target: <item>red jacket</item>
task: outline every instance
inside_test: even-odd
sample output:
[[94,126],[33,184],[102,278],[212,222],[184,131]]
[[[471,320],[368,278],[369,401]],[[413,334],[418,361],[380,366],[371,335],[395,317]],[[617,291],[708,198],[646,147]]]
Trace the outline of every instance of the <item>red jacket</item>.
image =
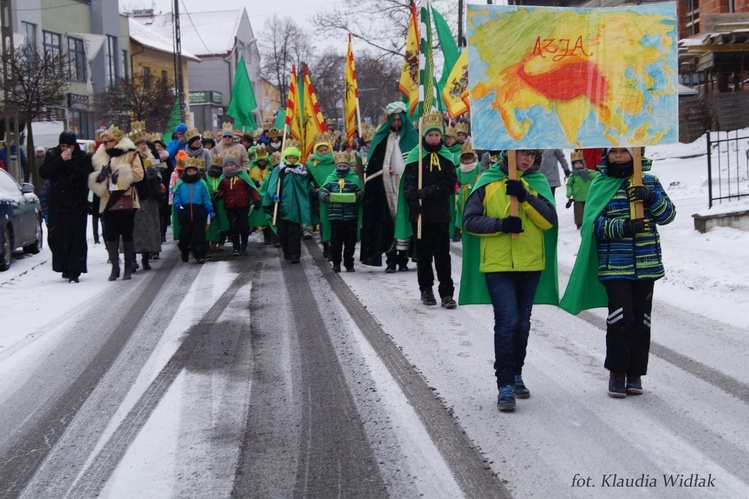
[[224,201],[224,209],[232,209],[249,207],[252,202],[259,202],[260,198],[258,192],[247,184],[243,179],[238,176],[232,177],[224,177],[221,181],[216,191],[221,195]]

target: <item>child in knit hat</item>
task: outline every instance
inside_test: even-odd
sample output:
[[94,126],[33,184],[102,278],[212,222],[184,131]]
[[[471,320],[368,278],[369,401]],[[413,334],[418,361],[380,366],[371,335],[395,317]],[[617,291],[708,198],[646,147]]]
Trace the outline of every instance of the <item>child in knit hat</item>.
[[246,171],[241,168],[238,160],[232,156],[228,155],[223,159],[223,175],[213,196],[215,200],[223,200],[224,208],[226,212],[229,224],[228,235],[232,242],[234,257],[246,253],[250,231],[249,220],[251,206],[259,208],[260,204],[260,196],[253,182]]

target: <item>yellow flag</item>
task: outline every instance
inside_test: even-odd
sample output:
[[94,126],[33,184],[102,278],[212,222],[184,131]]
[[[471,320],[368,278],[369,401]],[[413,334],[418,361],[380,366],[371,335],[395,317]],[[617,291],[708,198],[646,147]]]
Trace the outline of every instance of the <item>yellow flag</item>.
[[305,65],[303,68],[304,80],[304,99],[303,108],[304,116],[303,125],[304,129],[303,148],[303,157],[302,161],[306,161],[309,156],[312,152],[314,144],[314,136],[326,133],[326,128],[325,121],[320,111],[316,95],[312,86],[310,77]]
[[349,144],[353,138],[356,126],[356,119],[358,91],[352,44],[351,34],[349,34],[348,49],[346,60],[345,77],[344,105],[345,129]]
[[420,42],[418,19],[415,3],[411,1],[411,12],[407,37],[402,73],[399,82],[399,91],[408,99],[409,107],[409,115],[413,115],[419,102],[420,66],[419,68]]
[[285,120],[285,125],[289,127],[289,132],[292,138],[300,142],[302,141],[301,127],[300,98],[298,90],[298,81],[295,66],[292,66],[287,101]]
[[442,95],[444,101],[450,118],[454,119],[463,114],[469,111],[468,74],[468,63],[467,50],[464,49],[461,53],[447,79]]

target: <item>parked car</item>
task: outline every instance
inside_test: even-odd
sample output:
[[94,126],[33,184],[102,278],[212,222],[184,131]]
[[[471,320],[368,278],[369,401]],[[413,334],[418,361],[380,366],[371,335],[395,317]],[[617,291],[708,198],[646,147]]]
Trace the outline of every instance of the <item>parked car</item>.
[[34,193],[34,188],[32,184],[24,183],[21,187],[13,177],[4,170],[0,170],[0,271],[5,271],[10,267],[12,254],[17,248],[23,248],[24,252],[35,254],[41,251],[43,244],[42,224],[43,220],[39,198]]

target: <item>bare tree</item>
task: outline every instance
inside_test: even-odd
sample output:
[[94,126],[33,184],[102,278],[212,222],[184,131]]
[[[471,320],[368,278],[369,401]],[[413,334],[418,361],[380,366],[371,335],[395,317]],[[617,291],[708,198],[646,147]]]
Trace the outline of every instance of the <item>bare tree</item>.
[[389,58],[376,57],[366,50],[360,54],[355,54],[355,58],[359,96],[359,102],[361,109],[362,119],[369,122],[373,125],[377,125],[380,117],[386,106],[391,102],[402,99],[398,87],[398,81],[400,77],[401,69],[400,61]]
[[163,79],[152,76],[148,77],[142,74],[133,74],[131,78],[120,78],[115,85],[95,95],[95,111],[97,120],[116,125],[126,131],[132,121],[145,121],[148,131],[161,131],[165,129],[171,112],[175,102],[175,87]]
[[280,18],[276,15],[267,20],[261,32],[260,39],[260,48],[264,56],[261,70],[266,79],[274,84],[281,91],[281,102],[286,102],[292,65],[296,65],[298,74],[303,63],[307,63],[313,60],[314,47],[310,34],[299,26],[289,17]]
[[336,51],[329,48],[311,65],[309,69],[312,81],[323,116],[327,118],[341,118],[343,115],[343,98],[345,63],[345,55],[336,53]]
[[33,161],[35,148],[31,122],[46,113],[49,107],[62,106],[68,83],[66,72],[66,57],[64,53],[45,50],[41,52],[33,45],[21,45],[14,52],[2,55],[6,59],[0,70],[5,67],[9,73],[8,78],[0,77],[0,85],[5,96],[4,115],[17,117],[19,128],[28,123],[27,152],[28,163],[32,181],[36,185],[42,185]]
[[[367,44],[383,57],[397,59],[403,57],[410,15],[410,2],[406,0],[361,0],[353,7],[349,4],[343,7],[336,7],[329,11],[318,12],[313,18],[313,22],[319,29],[322,34],[344,37],[348,32],[355,38]],[[430,3],[452,24],[452,19],[457,17],[457,6],[454,0],[434,0]],[[434,45],[439,46],[435,36]]]

